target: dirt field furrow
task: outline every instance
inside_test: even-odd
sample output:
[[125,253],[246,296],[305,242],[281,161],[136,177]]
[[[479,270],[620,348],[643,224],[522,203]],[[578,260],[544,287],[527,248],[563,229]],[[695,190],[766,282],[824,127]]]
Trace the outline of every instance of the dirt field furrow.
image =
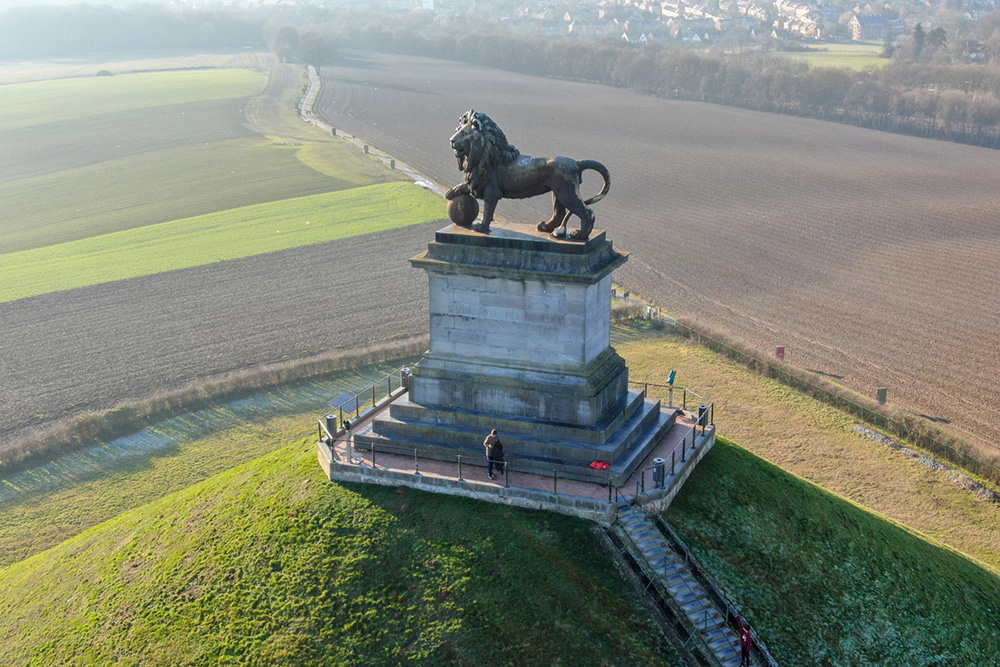
[[[996,186],[1000,152],[813,121],[702,104],[663,100],[605,87],[535,78],[455,63],[355,53],[325,71],[321,113],[334,127],[363,137],[449,187],[462,180],[447,142],[461,113],[471,108],[489,113],[523,154],[598,159],[611,168],[612,193],[595,207],[598,228],[606,228],[617,246],[634,254],[616,276],[620,283],[670,310],[697,319],[768,352],[777,344],[789,345],[789,359],[871,396],[878,386],[888,386],[891,404],[945,420],[985,445],[1000,446],[1000,384],[996,379],[1000,257],[1000,191]],[[501,201],[497,214],[526,223],[547,217],[547,197],[529,201]],[[600,187],[596,178],[584,182],[586,195]]]
[[444,221],[319,245],[0,304],[0,379],[0,444],[38,424],[86,409],[106,408],[124,399],[145,397],[208,376],[267,363],[299,358],[338,348],[353,348],[427,332],[427,282],[406,260],[423,249]]

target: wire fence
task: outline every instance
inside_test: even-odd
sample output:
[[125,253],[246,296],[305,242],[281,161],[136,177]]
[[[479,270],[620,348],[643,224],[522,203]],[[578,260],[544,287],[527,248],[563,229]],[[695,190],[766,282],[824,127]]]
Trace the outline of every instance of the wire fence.
[[866,422],[985,479],[1000,485],[1000,467],[982,460],[920,428],[904,423],[881,411],[872,405],[865,405],[815,383],[785,368],[733,347],[681,323],[677,323],[677,330],[679,334],[696,342],[705,347],[728,357],[763,375],[859,418]]

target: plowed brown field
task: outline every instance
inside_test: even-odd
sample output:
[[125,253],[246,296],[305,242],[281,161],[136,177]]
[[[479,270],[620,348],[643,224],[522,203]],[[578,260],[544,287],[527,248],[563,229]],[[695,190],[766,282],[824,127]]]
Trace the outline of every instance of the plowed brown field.
[[[524,154],[558,154],[600,160],[610,168],[613,184],[608,198],[595,206],[598,228],[607,228],[617,247],[633,253],[616,280],[678,314],[687,315],[770,353],[776,344],[788,345],[790,362],[824,374],[871,397],[878,386],[888,386],[891,404],[950,423],[952,428],[983,443],[1000,446],[1000,180],[1000,152],[859,129],[841,125],[702,104],[658,99],[607,87],[529,77],[460,64],[415,58],[354,54],[327,68],[321,112],[335,127],[361,136],[448,186],[462,180],[447,142],[461,113],[470,108],[489,113]],[[547,198],[526,202],[501,201],[498,214],[529,222],[546,218]],[[583,184],[588,196],[599,188],[597,176]]]
[[335,348],[359,348],[371,343],[424,334],[428,330],[427,286],[405,260],[422,249],[444,221],[328,243],[0,304],[0,442],[8,441],[38,424],[89,409],[106,408],[128,399],[143,398],[206,376],[272,362],[301,358]]

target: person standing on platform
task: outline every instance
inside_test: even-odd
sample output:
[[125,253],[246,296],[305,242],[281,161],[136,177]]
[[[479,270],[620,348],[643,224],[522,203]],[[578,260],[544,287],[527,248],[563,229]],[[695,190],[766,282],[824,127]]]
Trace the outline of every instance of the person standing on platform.
[[501,473],[504,469],[505,464],[504,461],[504,451],[502,442],[498,439],[496,443],[493,445],[490,456],[492,460],[492,464],[493,470],[497,473]]
[[489,479],[494,479],[495,475],[493,470],[494,462],[493,451],[495,446],[501,443],[497,433],[497,429],[493,429],[483,442],[487,461],[487,470]]

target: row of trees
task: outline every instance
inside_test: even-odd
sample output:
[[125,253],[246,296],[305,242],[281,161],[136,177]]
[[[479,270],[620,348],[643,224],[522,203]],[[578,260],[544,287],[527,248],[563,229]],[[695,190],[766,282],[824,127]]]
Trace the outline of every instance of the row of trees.
[[[102,6],[77,5],[69,7],[10,10],[0,15],[0,58],[46,57],[155,48],[235,48],[268,45],[280,59],[305,61],[319,68],[331,62],[335,54],[333,44],[472,62],[524,73],[609,84],[671,98],[707,101],[759,110],[812,116],[894,131],[1000,147],[1000,10],[982,19],[976,29],[986,45],[996,44],[999,52],[988,51],[984,64],[957,63],[954,59],[923,63],[917,58],[896,58],[881,70],[858,72],[828,68],[809,68],[803,63],[752,49],[729,54],[654,44],[638,45],[616,41],[592,42],[530,32],[518,32],[466,15],[454,15],[440,23],[433,13],[419,10],[392,16],[311,8],[308,17],[285,10],[255,14],[194,10],[173,11],[148,4],[123,10]],[[901,49],[941,50],[947,35],[919,30],[902,42]],[[274,27],[274,18],[290,19],[281,27]],[[312,25],[302,32],[291,24]]]
[[705,101],[759,110],[800,115],[858,124],[884,130],[1000,147],[1000,61],[984,64],[934,64],[895,59],[880,70],[862,71],[815,67],[782,56],[754,50],[728,54],[651,44],[638,45],[612,41],[596,43],[548,35],[522,34],[458,18],[440,25],[416,13],[393,21],[366,21],[356,15],[325,27],[329,35],[343,45],[465,61],[531,74],[609,84],[669,98]]

